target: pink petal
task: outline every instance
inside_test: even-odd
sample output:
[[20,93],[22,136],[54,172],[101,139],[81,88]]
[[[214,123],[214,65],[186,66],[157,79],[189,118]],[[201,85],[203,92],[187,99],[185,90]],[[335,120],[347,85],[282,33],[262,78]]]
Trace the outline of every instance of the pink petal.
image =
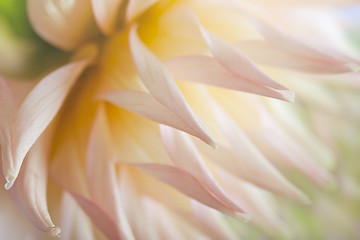
[[[261,120],[265,129],[262,129],[261,132],[256,137],[260,144],[268,148],[269,155],[273,156],[274,161],[280,161],[297,169],[307,175],[311,179],[320,185],[323,185],[330,182],[332,178],[328,171],[316,161],[311,154],[292,137],[286,130],[282,128],[280,124],[275,121],[267,112],[261,111]],[[275,137],[278,141],[272,141]]]
[[231,148],[242,167],[239,174],[246,178],[246,180],[250,181],[262,187],[285,195],[289,197],[303,201],[308,201],[306,196],[294,186],[272,165],[268,161],[264,156],[237,125],[220,107],[213,103],[214,110],[220,126],[231,147]]
[[149,94],[144,92],[128,90],[119,90],[117,91],[109,92],[101,95],[99,98],[110,102],[115,105],[123,108],[133,112],[139,115],[159,123],[165,124],[186,132],[193,135],[197,134],[193,130],[189,125],[159,102],[153,97]]
[[304,41],[295,37],[289,35],[284,32],[280,29],[262,20],[253,18],[254,23],[260,32],[267,40],[278,48],[290,53],[311,58],[317,59],[318,61],[322,61],[326,63],[339,63],[339,60],[334,56],[330,54],[332,53],[321,51],[321,48],[316,48]]
[[329,75],[323,76],[322,82],[323,80],[325,83],[329,83],[333,86],[334,86],[347,89],[353,89],[357,91],[359,91],[360,89],[360,83],[359,79],[360,77],[360,73],[358,72],[351,72],[353,73],[348,73],[333,75]]
[[50,232],[51,235],[56,236],[60,236],[61,230],[52,223],[47,207],[47,198],[46,194],[48,170],[47,163],[48,152],[47,151],[48,147],[43,138],[37,141],[27,156],[17,180],[13,186],[9,191],[12,198],[16,205],[27,218],[33,224],[40,230],[44,232]]
[[[270,103],[271,108],[273,112],[270,116],[276,116],[279,123],[291,135],[292,139],[296,140],[300,144],[320,165],[329,169],[334,169],[336,165],[336,156],[333,150],[316,136],[312,131],[299,117],[298,112],[293,108],[289,108],[280,104],[276,104]],[[267,127],[268,122],[265,117],[263,120],[263,124]]]
[[111,146],[110,131],[103,106],[100,104],[90,135],[87,150],[87,177],[90,195],[95,204],[101,206],[104,211],[116,221],[120,232],[124,235],[126,239],[132,239],[133,237],[126,218],[125,217],[121,205],[119,188],[117,181],[114,163],[110,161],[115,157],[112,155]]
[[83,239],[90,240],[96,240],[93,232],[92,225],[91,221],[78,205],[69,193],[65,192],[64,191],[61,203],[61,223],[62,233],[61,240]]
[[[152,224],[148,219],[148,216],[143,212],[145,211],[142,203],[141,202],[144,193],[139,191],[139,193],[136,185],[138,182],[143,181],[137,179],[138,175],[132,173],[135,171],[130,172],[126,166],[121,167],[119,183],[121,194],[121,200],[124,206],[124,210],[133,230],[134,236],[135,234],[135,239],[146,239],[153,235],[154,231]],[[155,184],[150,187],[156,186]]]
[[51,44],[64,50],[71,50],[87,39],[91,33],[88,32],[88,25],[91,20],[91,7],[90,0],[74,1],[43,0],[42,0],[27,0],[27,12],[29,16],[29,19],[35,31],[45,40]]
[[0,104],[1,108],[0,115],[0,140],[1,148],[2,164],[3,172],[7,182],[11,181],[16,177],[12,175],[15,171],[15,168],[13,158],[13,132],[14,122],[16,118],[17,113],[17,109],[14,97],[11,92],[4,79],[0,78]]
[[132,164],[137,168],[158,179],[172,186],[190,197],[195,199],[202,203],[225,213],[233,216],[239,218],[244,218],[243,214],[234,209],[232,209],[214,196],[208,189],[207,187],[203,185],[200,181],[188,172],[180,168],[176,167],[159,164]]
[[286,90],[278,90],[246,79],[230,72],[218,63],[214,58],[206,56],[196,55],[191,56],[184,56],[168,60],[165,62],[166,66],[169,70],[176,78],[191,81],[237,90],[256,94],[274,98],[287,101],[292,101],[293,93]]
[[339,73],[348,72],[352,69],[347,65],[343,63],[339,62],[333,63],[325,62],[318,59],[305,57],[303,56],[287,52],[281,49],[277,48],[269,42],[258,40],[254,40],[252,41],[248,41],[237,44],[241,51],[254,61],[259,63],[277,67],[291,68],[292,69],[314,73]]
[[[97,111],[95,118],[89,137],[86,156],[86,164],[87,180],[90,194],[95,203],[104,206],[105,210],[111,215],[115,209],[113,209],[116,205],[117,189],[113,178],[115,173],[112,165],[112,161],[114,157],[111,150],[111,138],[108,126],[105,110],[103,105],[100,105]],[[104,186],[108,186],[105,189]]]
[[44,78],[38,84],[27,96],[21,105],[19,111],[15,124],[13,145],[14,152],[13,159],[6,159],[6,161],[13,161],[14,170],[10,169],[3,172],[7,181],[6,188],[9,189],[15,180],[20,170],[21,165],[25,156],[38,137],[39,137],[56,115],[76,80],[88,64],[88,60],[84,60],[68,64],[55,71]]
[[[212,239],[237,239],[236,235],[221,215],[216,211],[196,201],[192,200],[191,205],[193,213],[197,219],[197,220],[200,224],[200,228],[202,228],[204,232],[212,237]],[[190,217],[193,218],[193,216]]]
[[[141,200],[149,220],[147,220],[151,222],[152,228],[156,231],[154,239],[177,239],[181,240],[192,239],[210,239],[209,233],[201,231],[190,221],[178,215],[170,209],[168,209],[166,204],[163,204],[155,200],[148,197],[145,197]],[[194,217],[191,213],[192,219]],[[212,209],[210,210],[217,211]]]
[[[53,238],[35,228],[24,216],[19,210],[10,196],[8,191],[1,187],[0,188],[0,230],[2,238],[12,240],[18,239],[23,240],[23,239],[40,240],[46,239]],[[1,184],[5,181],[1,176]],[[43,235],[40,239],[39,235]],[[31,236],[32,238],[28,237]],[[34,236],[37,235],[37,237]]]
[[82,196],[74,193],[71,193],[74,198],[75,198],[77,202],[86,213],[91,219],[96,226],[98,226],[101,231],[106,235],[108,239],[113,240],[127,239],[119,229],[116,222],[98,205]]
[[130,46],[133,58],[139,75],[144,84],[150,92],[157,100],[181,119],[193,129],[194,135],[211,145],[215,145],[214,141],[208,129],[194,113],[186,102],[181,92],[169,72],[164,67],[157,57],[142,43],[137,34],[137,30],[136,26],[133,26],[130,31]]
[[117,19],[118,21],[119,15],[118,13],[121,6],[126,1],[122,0],[92,0],[92,6],[95,17],[96,22],[98,26],[103,33],[107,35],[112,33],[115,30],[116,24]]
[[242,208],[231,200],[216,181],[212,175],[194,144],[189,137],[184,133],[174,129],[170,127],[160,126],[163,141],[165,146],[169,154],[175,165],[187,171],[198,178],[202,185],[207,187],[210,192],[218,199],[234,211],[243,212]]
[[143,13],[153,5],[158,2],[160,1],[158,0],[129,0],[129,1],[126,12],[126,19],[129,23],[130,22],[139,16]]
[[155,239],[184,239],[184,234],[179,227],[174,217],[165,206],[158,202],[148,197],[144,197],[141,199],[144,207],[144,211],[148,221],[151,225],[152,228],[155,233],[156,237]]
[[280,84],[276,82],[268,76],[249,59],[233,46],[220,38],[214,34],[208,31],[199,24],[200,30],[212,53],[222,66],[232,73],[247,80],[275,89],[279,91],[285,91],[284,95],[289,95],[289,90]]
[[240,180],[219,167],[214,169],[214,173],[219,177],[219,181],[224,188],[229,194],[233,198],[244,206],[244,208],[249,214],[254,222],[263,224],[264,226],[275,227],[283,230],[284,225],[278,215],[278,210],[275,206],[271,204],[271,200],[273,200],[270,195],[258,187],[246,182]]

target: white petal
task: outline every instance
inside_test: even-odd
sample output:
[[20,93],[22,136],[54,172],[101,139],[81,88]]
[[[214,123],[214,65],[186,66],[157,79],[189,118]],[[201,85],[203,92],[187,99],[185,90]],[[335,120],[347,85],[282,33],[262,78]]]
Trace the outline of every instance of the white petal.
[[214,34],[204,28],[199,24],[200,30],[212,53],[223,67],[227,69],[234,74],[244,78],[255,83],[264,85],[268,87],[273,88],[280,91],[287,91],[289,90],[269,77],[248,58],[233,46]]
[[11,92],[5,80],[0,77],[0,104],[1,108],[0,115],[0,141],[1,147],[2,167],[3,172],[7,182],[13,181],[15,178],[14,174],[15,168],[13,158],[13,132],[14,122],[16,118],[17,114],[17,109],[14,97]]
[[191,139],[184,133],[166,126],[160,126],[162,136],[164,144],[169,154],[175,165],[193,174],[213,195],[234,211],[243,212],[242,208],[231,200],[226,194],[220,186],[212,175]]
[[100,95],[99,98],[108,101],[117,106],[121,107],[137,114],[159,123],[165,124],[186,132],[190,134],[195,135],[196,134],[190,126],[180,118],[172,112],[159,102],[152,96],[148,93],[138,91],[126,90],[120,90],[116,91],[110,92]]
[[77,202],[90,218],[93,222],[94,224],[98,226],[101,231],[111,240],[117,240],[126,239],[122,232],[120,232],[116,222],[104,211],[102,210],[101,206],[98,205],[86,198],[80,195],[72,193],[72,196],[75,198]]
[[90,195],[95,204],[101,206],[104,211],[116,221],[118,229],[126,239],[134,239],[126,218],[121,204],[119,188],[117,181],[114,163],[114,157],[111,150],[111,144],[110,131],[104,109],[102,105],[100,105],[96,115],[95,119],[89,138],[87,150],[87,159],[86,163],[87,171],[87,177]]
[[170,72],[178,79],[197,82],[220,87],[252,93],[264,96],[287,101],[292,101],[293,95],[292,91],[275,89],[265,85],[259,84],[255,81],[251,81],[241,76],[236,75],[230,72],[218,63],[215,58],[199,55],[194,55],[192,56],[183,56],[167,60],[165,63]]
[[31,24],[35,31],[43,38],[51,44],[55,45],[55,46],[65,50],[70,50],[72,49],[84,41],[88,36],[87,31],[89,22],[91,25],[91,7],[90,0],[73,1],[71,0],[62,1],[54,0],[27,0],[27,10]]
[[125,1],[123,0],[92,0],[92,6],[95,17],[96,22],[100,29],[104,34],[111,34],[115,30],[116,24],[116,20],[117,20],[119,16],[119,10],[121,6]]
[[162,164],[133,164],[133,166],[158,179],[172,186],[190,197],[195,199],[202,203],[220,211],[236,218],[241,219],[247,218],[246,214],[241,213],[235,211],[221,201],[205,186],[194,176],[187,171],[182,169],[182,168],[170,166]]

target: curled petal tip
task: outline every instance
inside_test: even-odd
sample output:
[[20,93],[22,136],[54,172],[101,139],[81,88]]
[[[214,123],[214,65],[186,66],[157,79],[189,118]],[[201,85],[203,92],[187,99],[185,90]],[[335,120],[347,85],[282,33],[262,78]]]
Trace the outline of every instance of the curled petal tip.
[[54,226],[50,228],[48,232],[49,232],[52,237],[55,237],[60,238],[61,236],[61,232],[62,232],[60,228],[55,226]]
[[8,190],[12,187],[13,183],[13,181],[10,181],[5,184],[5,189]]

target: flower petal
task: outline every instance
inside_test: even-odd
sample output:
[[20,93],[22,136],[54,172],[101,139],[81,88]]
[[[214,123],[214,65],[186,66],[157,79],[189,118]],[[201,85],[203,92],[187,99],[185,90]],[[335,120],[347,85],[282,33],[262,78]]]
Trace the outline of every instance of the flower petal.
[[231,212],[235,209],[231,209],[213,195],[200,181],[187,171],[180,168],[166,165],[158,164],[133,164],[133,166],[162,181],[172,186],[190,197],[195,199],[202,203],[234,217],[244,219],[244,214],[237,212]]
[[[255,137],[260,146],[264,147],[269,150],[265,152],[276,161],[282,161],[278,164],[284,164],[292,166],[305,174],[319,185],[323,185],[331,181],[332,177],[327,170],[316,161],[309,150],[309,149],[303,147],[302,144],[296,141],[296,137],[293,136],[283,128],[283,126],[278,123],[263,109],[260,113],[261,121],[264,127]],[[275,137],[277,141],[272,141]]]
[[241,207],[232,201],[226,194],[214,178],[211,173],[194,144],[189,137],[184,133],[167,126],[161,125],[160,128],[164,144],[169,154],[175,165],[187,171],[197,177],[201,184],[205,186],[214,196],[234,211],[239,212],[244,212]]
[[155,234],[155,230],[152,222],[148,220],[148,216],[144,212],[144,207],[140,200],[143,198],[143,192],[138,191],[137,186],[134,186],[143,181],[136,178],[138,177],[128,166],[122,165],[120,172],[119,184],[121,193],[121,199],[124,206],[124,210],[129,221],[134,234],[136,239],[146,239]]
[[[105,110],[103,105],[100,105],[97,111],[95,118],[89,137],[86,156],[86,164],[87,180],[91,197],[94,202],[104,207],[110,215],[114,213],[114,209],[107,209],[114,207],[117,194],[117,190],[111,175],[114,173],[111,167],[112,158],[114,158],[111,149],[111,142],[107,120],[105,114]],[[103,186],[109,186],[106,188]]]
[[43,0],[42,0],[27,0],[27,10],[31,24],[34,29],[40,36],[51,44],[65,50],[70,50],[74,48],[86,39],[90,33],[87,33],[89,20],[91,20],[91,7],[90,0],[74,1]]
[[119,229],[125,239],[134,239],[121,205],[119,188],[117,181],[114,163],[112,161],[114,157],[111,150],[111,145],[110,132],[103,105],[100,105],[96,115],[92,130],[91,129],[87,150],[87,180],[91,197],[95,204],[101,206],[104,211],[115,220]]
[[190,134],[195,135],[194,131],[180,118],[160,103],[153,97],[149,94],[144,92],[128,90],[119,90],[106,93],[99,96],[100,99],[108,101],[116,106],[121,107],[142,116],[159,123],[165,124],[186,132]]
[[[289,90],[269,77],[248,58],[233,46],[214,34],[204,28],[199,24],[199,28],[212,53],[222,66],[227,69],[232,73],[238,76],[253,82],[275,89],[279,91],[289,91]],[[285,94],[289,96],[289,93]]]
[[278,212],[275,206],[271,204],[271,194],[264,191],[256,186],[241,180],[235,177],[219,167],[214,169],[214,173],[219,177],[219,182],[229,194],[233,198],[244,206],[244,208],[249,214],[256,223],[261,223],[265,226],[269,226],[278,228],[280,230],[284,230],[284,225],[279,216],[278,217]]
[[121,5],[126,1],[122,0],[92,0],[92,7],[97,25],[103,33],[107,35],[113,33],[114,30],[116,26],[116,21],[118,18],[118,12]]
[[74,198],[75,198],[77,202],[91,219],[96,226],[98,226],[101,231],[106,235],[108,239],[113,240],[117,240],[126,239],[126,237],[120,231],[117,225],[116,221],[113,220],[100,206],[86,198],[80,195],[73,193],[71,193]]
[[184,239],[184,234],[181,230],[179,225],[174,223],[176,220],[171,213],[164,205],[149,197],[143,197],[141,202],[144,207],[144,211],[149,220],[148,221],[151,225],[154,230],[154,239],[180,239],[178,240]]
[[210,145],[214,146],[215,142],[206,126],[201,121],[190,108],[170,74],[165,68],[160,61],[141,41],[138,36],[136,26],[133,26],[130,31],[130,46],[132,55],[139,75],[144,84],[150,92],[158,101],[175,114],[193,129],[194,135]]
[[[274,112],[273,116],[277,116],[277,118],[282,127],[284,127],[289,134],[291,134],[293,139],[296,139],[307,152],[311,154],[312,157],[318,161],[320,165],[328,169],[334,169],[336,165],[337,161],[336,155],[330,146],[329,146],[315,135],[299,118],[295,110],[296,109],[286,107],[281,104],[276,104],[270,103],[271,108]],[[264,125],[268,124],[266,118],[263,121]]]
[[256,94],[274,98],[287,101],[291,101],[293,97],[292,91],[278,90],[246,79],[240,76],[234,74],[228,71],[222,66],[212,57],[197,55],[186,56],[170,59],[165,62],[166,66],[175,77],[179,79],[197,82],[242,91]]
[[308,198],[298,189],[287,180],[264,156],[229,116],[214,102],[212,105],[220,126],[231,147],[231,148],[235,155],[237,160],[241,162],[242,168],[240,173],[246,180],[250,181],[259,186],[285,195],[291,198],[307,202]]
[[12,198],[16,205],[25,216],[40,230],[44,232],[48,232],[54,236],[60,236],[61,232],[60,228],[55,227],[50,217],[47,207],[47,198],[46,194],[48,170],[47,163],[48,147],[45,143],[45,139],[42,137],[36,142],[27,156],[17,180],[13,186],[9,191]]
[[69,193],[65,192],[63,194],[61,205],[61,220],[62,236],[62,240],[80,239],[95,240],[95,237],[93,233],[92,226],[90,220],[77,204],[75,200],[71,196]]
[[212,237],[212,239],[236,239],[238,238],[224,219],[222,215],[217,211],[206,206],[196,201],[191,200],[191,207],[197,221],[193,221],[194,217],[192,214],[187,220],[191,223],[191,221],[198,224],[200,229],[203,229],[203,233],[204,232]]
[[[6,239],[15,239],[38,240],[42,240],[49,239],[49,236],[38,230],[27,220],[14,203],[10,196],[8,191],[1,187],[0,190],[0,231],[2,236],[6,236]],[[3,177],[1,177],[1,183],[5,182],[4,181]],[[42,234],[42,237],[38,236]]]
[[13,132],[14,122],[16,118],[17,113],[17,109],[14,97],[11,92],[7,84],[4,79],[0,77],[0,104],[1,108],[0,115],[0,141],[1,147],[2,167],[3,172],[7,182],[9,182],[16,177],[12,175],[15,171],[15,168],[13,160]]
[[341,62],[331,63],[325,62],[318,59],[312,58],[307,58],[303,56],[290,53],[276,47],[270,43],[265,41],[257,40],[253,40],[251,41],[246,41],[236,44],[239,49],[250,58],[254,61],[258,63],[278,67],[290,68],[292,69],[314,73],[342,73],[351,71],[351,68],[347,65]]
[[126,19],[129,23],[130,22],[136,18],[144,12],[153,5],[158,2],[160,1],[158,0],[129,0],[129,1],[126,12]]
[[280,29],[268,23],[257,18],[253,18],[253,21],[259,31],[267,40],[278,48],[290,53],[311,58],[317,59],[318,61],[322,61],[326,63],[342,63],[336,57],[336,55],[332,54],[328,50],[328,52],[321,51],[320,48],[316,48],[304,41],[295,37],[289,35],[284,32]]
[[59,110],[76,80],[88,64],[88,60],[84,60],[68,64],[55,71],[44,78],[38,84],[27,96],[21,105],[19,111],[14,128],[14,151],[13,160],[9,159],[5,161],[13,161],[14,171],[6,170],[4,172],[5,177],[7,180],[6,188],[9,189],[15,180],[20,170],[20,168],[24,158],[36,140],[51,122]]
[[54,155],[51,163],[50,170],[50,176],[53,181],[62,188],[70,192],[78,194],[84,196],[88,196],[88,189],[86,179],[86,174],[84,168],[84,153],[82,152],[83,144],[82,144],[75,140],[77,137],[74,139],[67,139],[67,140]]

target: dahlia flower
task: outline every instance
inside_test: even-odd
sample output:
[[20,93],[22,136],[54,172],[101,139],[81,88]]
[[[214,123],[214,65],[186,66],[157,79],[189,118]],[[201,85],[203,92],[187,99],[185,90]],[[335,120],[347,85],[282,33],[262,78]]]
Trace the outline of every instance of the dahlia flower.
[[[289,227],[288,222],[301,226],[286,208],[296,209],[315,200],[315,212],[326,211],[316,204],[317,199],[328,198],[311,193],[334,185],[338,180],[331,171],[346,157],[338,142],[340,134],[349,133],[342,137],[343,145],[350,148],[354,132],[359,131],[356,121],[360,116],[358,108],[352,102],[360,99],[358,94],[346,94],[350,87],[359,86],[356,79],[359,60],[343,29],[334,6],[324,5],[323,1],[302,1],[170,0],[117,0],[111,1],[91,0],[26,0],[30,37],[16,35],[10,23],[0,38],[0,53],[11,60],[0,65],[3,76],[0,80],[0,123],[1,165],[5,189],[0,190],[1,211],[0,224],[1,234],[8,239],[50,239],[57,236],[63,239],[236,239],[262,236],[279,238],[296,236],[298,229]],[[352,190],[356,181],[343,172],[348,188]],[[27,72],[34,64],[38,70],[36,74]],[[15,80],[11,72],[29,80]]]

